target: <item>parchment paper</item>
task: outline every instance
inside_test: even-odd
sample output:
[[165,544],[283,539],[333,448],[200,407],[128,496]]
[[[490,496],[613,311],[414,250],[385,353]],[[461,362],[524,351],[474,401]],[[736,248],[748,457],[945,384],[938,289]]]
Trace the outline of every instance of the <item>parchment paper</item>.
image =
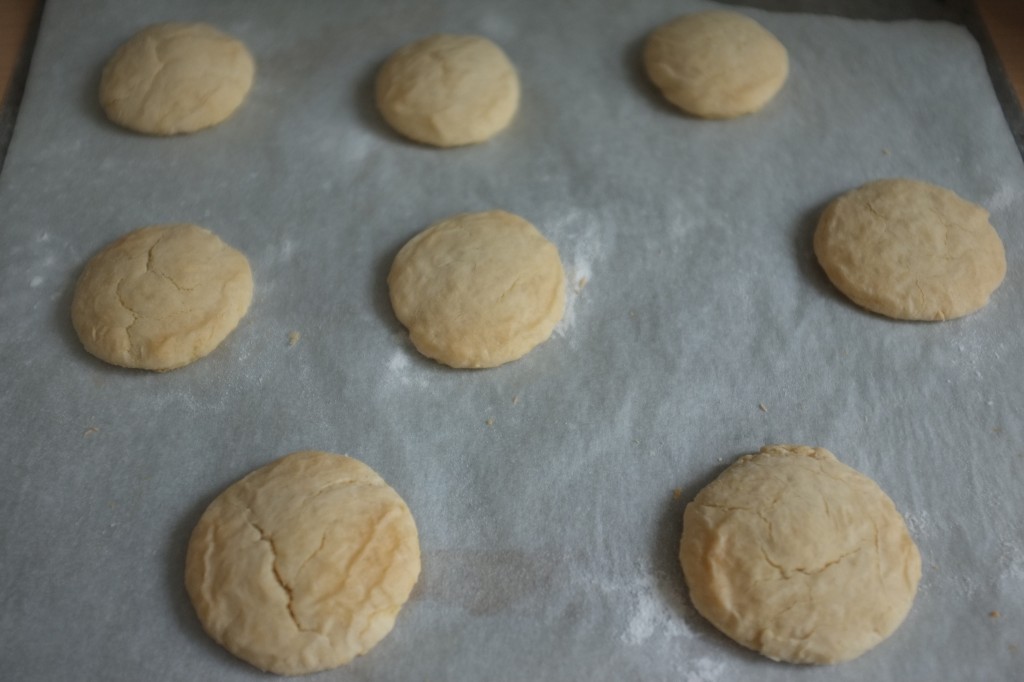
[[[183,560],[190,529],[218,491],[256,467],[303,447],[348,453],[372,465],[407,500],[419,524],[424,573],[391,634],[367,656],[315,680],[1003,680],[1018,674],[1024,661],[1024,423],[1023,165],[999,109],[978,45],[964,28],[944,22],[863,20],[746,10],[787,44],[793,68],[779,97],[758,115],[723,123],[690,119],[664,103],[639,70],[642,39],[653,27],[679,14],[714,5],[698,1],[493,2],[93,2],[49,1],[0,189],[0,332],[4,466],[0,481],[0,677],[13,680],[247,680],[264,675],[223,651],[203,633],[183,590]],[[906,516],[925,563],[914,610],[893,637],[857,661],[826,669],[772,663],[724,638],[692,610],[676,557],[684,503],[735,458],[772,442],[822,445],[879,483]],[[560,248],[571,289],[566,316],[553,338],[519,361],[488,371],[453,371],[418,356],[391,312],[384,279],[397,248],[426,225],[449,214],[500,207],[528,218]],[[988,307],[965,319],[938,324],[899,323],[859,310],[830,286],[811,251],[817,213],[836,195],[873,178],[910,176],[943,185],[988,208],[1006,247],[1010,272]],[[218,350],[192,366],[162,374],[116,369],[84,353],[69,323],[72,284],[86,260],[109,241],[138,226],[169,221],[199,222],[249,255],[257,289],[249,316]],[[247,102],[228,123],[199,134],[155,140],[107,124],[95,97],[102,63],[136,29],[161,20],[207,20],[248,43],[258,62],[258,78]],[[448,151],[417,146],[390,132],[372,107],[373,72],[390,52],[415,38],[441,31],[485,34],[503,46],[521,72],[523,103],[511,128],[486,144]]]

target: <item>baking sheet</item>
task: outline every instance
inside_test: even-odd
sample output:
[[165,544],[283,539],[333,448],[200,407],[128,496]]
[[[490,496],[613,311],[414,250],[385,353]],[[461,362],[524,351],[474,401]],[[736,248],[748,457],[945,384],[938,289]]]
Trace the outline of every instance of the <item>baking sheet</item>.
[[[672,16],[716,5],[706,2],[182,2],[177,4],[49,1],[0,188],[0,299],[5,473],[0,479],[0,669],[13,680],[246,680],[263,675],[223,651],[202,632],[182,586],[187,535],[212,497],[243,474],[296,448],[350,453],[371,465],[407,500],[419,524],[424,573],[391,634],[366,657],[313,679],[568,680],[1008,679],[1020,668],[1024,643],[1024,424],[1024,366],[1021,219],[1024,214],[1024,167],[998,106],[978,45],[964,28],[939,21],[878,22],[744,9],[788,45],[792,75],[778,98],[758,115],[724,123],[690,120],[664,103],[642,76],[638,57],[645,33]],[[728,641],[692,611],[676,557],[684,503],[735,458],[774,441],[822,445],[881,484],[904,514],[923,555],[924,577],[910,617],[891,639],[854,662],[824,669],[775,664]],[[566,317],[551,339],[518,362],[488,371],[452,371],[418,356],[390,311],[384,279],[397,248],[430,222],[453,213],[501,207],[526,217],[559,246],[571,285]],[[812,256],[811,235],[818,212],[833,196],[873,178],[911,176],[943,185],[988,208],[1007,249],[1008,276],[988,307],[965,319],[938,324],[899,323],[863,312],[834,291]],[[162,375],[112,368],[84,353],[69,323],[73,283],[85,261],[108,241],[138,226],[169,221],[197,221],[249,255],[257,287],[252,310],[218,351],[188,367]],[[246,105],[225,125],[191,136],[154,140],[107,124],[95,100],[100,68],[115,47],[143,25],[162,20],[207,20],[248,43],[258,62],[258,78]],[[385,127],[372,105],[372,74],[388,53],[415,38],[439,31],[483,33],[502,45],[520,70],[524,97],[512,127],[485,145],[438,151],[406,142]]]

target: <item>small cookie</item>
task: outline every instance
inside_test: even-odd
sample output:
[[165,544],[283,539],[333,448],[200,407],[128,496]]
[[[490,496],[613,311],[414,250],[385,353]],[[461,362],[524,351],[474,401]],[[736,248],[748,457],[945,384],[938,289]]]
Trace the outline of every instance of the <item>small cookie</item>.
[[872,480],[839,462],[827,449],[789,445],[764,446],[758,454],[741,457],[686,505],[679,556],[695,608],[730,638],[773,659],[797,663],[828,664],[853,659],[886,639],[902,622],[911,608],[921,573],[921,559],[903,519],[888,496]]
[[435,223],[406,243],[396,256],[388,277],[391,302],[397,318],[409,331],[411,341],[421,353],[453,368],[489,368],[517,359],[548,338],[565,311],[565,276],[556,247],[523,218],[500,210],[486,212],[460,214]]
[[788,75],[788,54],[781,42],[753,19],[731,11],[707,11],[684,16],[655,29],[647,40],[644,51],[644,64],[649,77],[667,99],[685,112],[704,118],[717,119],[731,118],[755,112],[764,107],[781,89]]
[[169,135],[192,132],[215,125],[226,119],[239,107],[252,85],[255,68],[252,56],[241,42],[208,25],[200,23],[162,23],[145,28],[119,47],[103,69],[99,93],[100,103],[109,119],[121,126],[144,134]]
[[503,50],[483,36],[443,35],[429,37],[399,49],[381,67],[376,80],[376,99],[378,108],[385,120],[399,133],[418,142],[443,147],[471,144],[487,140],[508,126],[518,107],[520,88],[517,72]]
[[185,578],[187,591],[206,632],[231,653],[261,669],[283,675],[299,675],[336,667],[370,650],[392,630],[397,614],[406,601],[420,573],[420,554],[417,531],[411,512],[400,496],[369,466],[349,457],[314,451],[298,451],[253,472],[227,488],[209,505],[192,533],[187,552]]
[[854,302],[868,310],[897,319],[934,321],[958,318],[984,307],[1005,276],[1006,262],[1003,245],[985,209],[961,198],[951,191],[919,180],[887,179],[868,183],[835,199],[822,213],[814,237],[814,252],[832,283]]
[[252,273],[247,259],[206,229],[191,224],[171,224],[146,227],[127,234],[106,247],[88,262],[77,282],[72,303],[72,323],[87,352],[109,363],[125,367],[164,371],[184,366],[208,354],[218,346],[237,325],[249,308],[253,292]]

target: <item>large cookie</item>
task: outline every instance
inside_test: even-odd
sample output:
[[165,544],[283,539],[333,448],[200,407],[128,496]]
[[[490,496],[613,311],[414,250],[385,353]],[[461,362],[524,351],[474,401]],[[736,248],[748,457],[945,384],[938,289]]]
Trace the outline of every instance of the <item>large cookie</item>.
[[407,504],[371,468],[353,458],[314,451],[300,451],[258,469],[226,489],[207,508],[193,532],[186,557],[186,588],[206,632],[229,651],[259,668],[280,674],[297,675],[339,666],[370,650],[392,630],[397,615],[410,593],[421,571],[417,529]]
[[912,606],[921,571],[920,555],[892,501],[873,481],[841,463],[827,449],[775,444],[738,460],[696,496],[685,509],[679,559],[696,609],[730,638],[775,660],[802,663],[834,663],[857,657],[889,636],[902,622]]

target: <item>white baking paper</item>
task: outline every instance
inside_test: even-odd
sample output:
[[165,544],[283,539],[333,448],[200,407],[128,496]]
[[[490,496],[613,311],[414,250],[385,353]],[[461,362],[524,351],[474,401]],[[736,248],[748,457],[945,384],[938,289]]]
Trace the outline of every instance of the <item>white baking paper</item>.
[[[1006,680],[1018,675],[1024,662],[1024,275],[1024,166],[997,103],[978,44],[963,27],[936,21],[877,22],[738,8],[773,31],[789,49],[792,74],[778,97],[759,114],[720,123],[688,118],[666,104],[641,73],[640,50],[646,33],[675,15],[715,6],[698,1],[488,2],[138,2],[49,0],[0,188],[0,337],[4,466],[0,481],[0,677],[13,680],[246,680],[266,677],[221,649],[201,630],[182,585],[188,535],[205,506],[230,482],[288,452],[309,447],[350,454],[370,464],[408,501],[418,523],[423,554],[421,579],[391,634],[369,654],[317,680],[681,680],[689,682],[804,680]],[[923,556],[923,580],[910,616],[891,638],[858,660],[827,669],[773,663],[729,641],[694,612],[676,559],[684,504],[736,457],[775,442],[821,445],[878,482],[905,515]],[[385,278],[394,254],[416,231],[449,214],[495,208],[524,215],[559,247],[570,281],[567,314],[552,338],[519,361],[487,371],[454,371],[418,356],[389,308]],[[989,209],[1007,250],[1008,276],[985,309],[964,319],[934,324],[897,322],[862,311],[833,289],[814,259],[810,240],[820,209],[836,195],[870,180],[896,175],[936,182]],[[220,349],[189,367],[162,374],[113,368],[84,353],[69,322],[69,303],[76,277],[89,257],[114,238],[142,225],[177,221],[200,223],[249,256],[257,285],[252,310]],[[144,25],[165,20],[205,20],[245,41],[259,63],[255,88],[234,118],[206,132],[164,139],[135,135],[106,122],[95,97],[101,66],[119,44]],[[486,144],[444,151],[407,142],[386,127],[372,105],[374,70],[397,47],[434,32],[483,33],[504,47],[522,76],[522,105],[511,127]]]

